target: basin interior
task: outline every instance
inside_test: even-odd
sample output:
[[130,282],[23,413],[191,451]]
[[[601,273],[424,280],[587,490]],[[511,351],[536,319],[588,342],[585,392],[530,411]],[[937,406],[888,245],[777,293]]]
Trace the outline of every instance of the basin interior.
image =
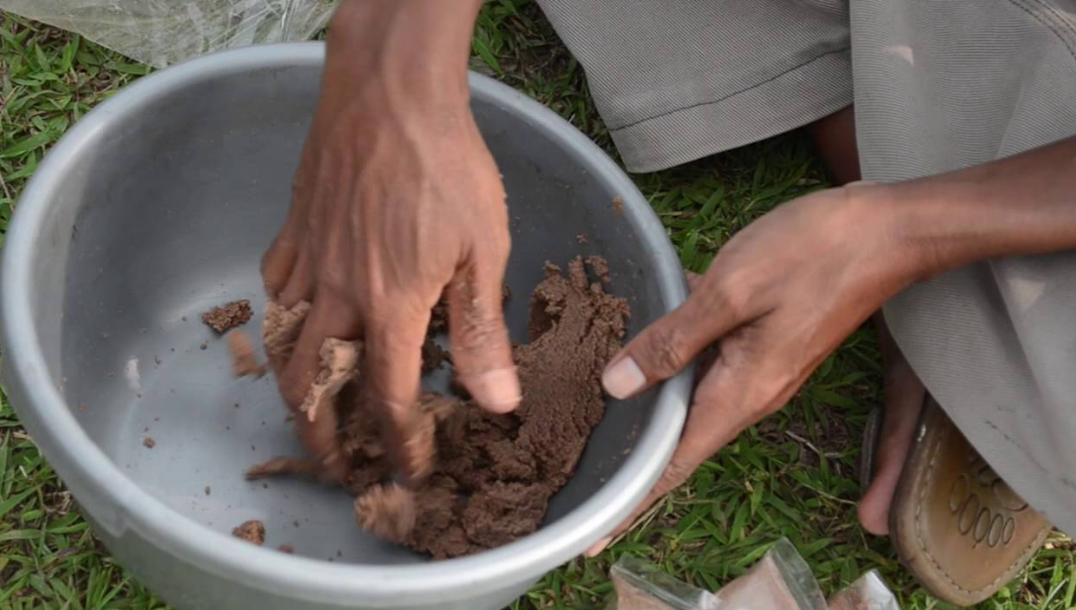
[[[293,174],[316,101],[321,69],[308,66],[256,70],[241,74],[208,76],[196,85],[173,91],[88,139],[61,189],[58,216],[69,216],[68,224],[43,237],[65,255],[40,263],[42,278],[55,278],[63,297],[42,305],[36,322],[52,375],[78,422],[125,476],[183,516],[223,533],[249,518],[263,520],[268,530],[266,546],[291,545],[297,554],[341,563],[386,564],[425,561],[424,557],[364,535],[354,524],[351,499],[342,491],[297,479],[246,482],[241,474],[248,466],[280,454],[301,454],[272,378],[233,380],[226,343],[200,321],[200,312],[233,299],[251,299],[256,314],[246,331],[259,336],[264,300],[258,262],[287,212]],[[513,246],[507,281],[512,292],[506,313],[513,340],[525,342],[529,295],[541,278],[546,261],[564,266],[575,255],[603,254],[609,261],[613,282],[610,291],[628,299],[633,309],[631,335],[663,311],[654,265],[642,248],[630,217],[618,209],[612,185],[594,172],[591,163],[535,121],[480,95],[473,102],[477,119],[507,184]],[[572,481],[553,499],[546,523],[565,515],[601,487],[623,461],[649,419],[654,393],[630,401],[610,402]],[[423,382],[442,388],[444,372]]]

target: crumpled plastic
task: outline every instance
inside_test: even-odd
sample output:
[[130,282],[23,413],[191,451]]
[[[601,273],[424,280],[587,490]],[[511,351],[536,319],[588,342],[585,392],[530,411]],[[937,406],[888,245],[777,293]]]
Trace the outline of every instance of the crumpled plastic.
[[625,554],[613,566],[609,572],[616,593],[605,610],[718,610],[718,599],[710,592],[694,587],[675,578],[648,562]]
[[872,570],[863,576],[849,587],[837,593],[829,601],[829,610],[901,610],[897,600],[877,571]]
[[625,554],[611,569],[610,576],[615,588],[615,595],[605,610],[827,610],[826,602],[809,567],[788,540],[781,539],[746,573],[713,594],[678,580],[650,563]]
[[335,6],[334,0],[0,0],[0,9],[70,31],[145,64],[161,68],[201,55],[220,50],[258,44],[309,40],[325,27]]

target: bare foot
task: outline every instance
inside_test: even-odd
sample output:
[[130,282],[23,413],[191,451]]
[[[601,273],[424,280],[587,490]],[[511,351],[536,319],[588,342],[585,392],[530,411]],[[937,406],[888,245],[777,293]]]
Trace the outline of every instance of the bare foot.
[[856,141],[854,108],[849,106],[807,126],[807,132],[811,137],[819,154],[836,187],[861,180],[858,150]]
[[875,470],[872,482],[858,506],[858,517],[865,530],[876,535],[887,535],[889,531],[888,520],[889,509],[909,451],[926,394],[925,388],[899,350],[879,313],[874,317],[878,329],[882,355],[885,387],[884,421],[875,461]]
[[[889,530],[888,516],[890,506],[908,454],[926,395],[925,388],[903,356],[886,327],[882,314],[875,314],[875,322],[879,332],[883,363],[885,388],[884,421],[875,459],[872,482],[858,506],[858,517],[865,530],[877,535],[887,535]],[[855,129],[854,109],[850,106],[808,126],[807,130],[814,142],[835,184],[842,185],[861,180]]]

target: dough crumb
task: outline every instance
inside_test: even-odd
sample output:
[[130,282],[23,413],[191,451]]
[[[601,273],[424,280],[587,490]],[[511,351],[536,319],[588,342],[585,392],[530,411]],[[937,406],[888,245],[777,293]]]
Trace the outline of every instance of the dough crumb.
[[266,366],[258,362],[254,344],[246,333],[239,331],[234,331],[228,334],[228,344],[233,364],[233,374],[236,378],[251,376],[261,378],[266,372]]
[[232,535],[240,539],[258,545],[263,545],[265,541],[266,531],[263,522],[256,520],[248,520],[232,530]]
[[151,449],[155,447],[156,441],[151,437],[144,437],[143,444],[144,446]]
[[611,280],[610,273],[607,261],[603,257],[597,256],[589,256],[586,260],[587,264],[600,279],[605,284],[610,284]]
[[252,311],[249,300],[238,300],[216,307],[201,314],[202,321],[216,332],[222,334],[231,329],[247,323],[252,318]]
[[275,475],[282,474],[316,475],[318,471],[317,464],[310,460],[287,457],[276,457],[266,462],[250,467],[245,474],[246,480],[255,480]]

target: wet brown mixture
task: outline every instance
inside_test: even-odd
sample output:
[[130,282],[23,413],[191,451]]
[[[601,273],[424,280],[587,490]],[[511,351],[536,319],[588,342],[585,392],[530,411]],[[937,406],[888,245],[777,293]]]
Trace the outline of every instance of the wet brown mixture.
[[[356,498],[356,520],[369,532],[439,558],[454,557],[500,546],[535,531],[546,513],[549,500],[571,477],[591,432],[605,412],[600,379],[602,369],[620,348],[630,310],[625,300],[606,294],[602,280],[608,277],[603,260],[593,257],[586,262],[595,277],[591,278],[581,257],[570,262],[566,276],[557,266],[547,265],[546,278],[537,286],[530,301],[529,343],[513,348],[524,397],[514,414],[492,415],[465,398],[424,392],[418,408],[429,420],[437,451],[431,474],[423,485],[411,491],[388,482],[393,474],[373,418],[363,399],[361,342],[327,341],[322,350],[323,369],[304,403],[300,417],[316,417],[320,409],[337,409],[342,446],[353,467],[345,485]],[[287,359],[308,307],[287,310],[270,305],[265,326],[266,348],[270,358]],[[247,473],[254,476],[309,470],[301,461],[280,457]],[[443,307],[434,310],[431,332],[445,329],[445,311]],[[442,364],[448,361],[448,354],[426,348],[423,355]]]

